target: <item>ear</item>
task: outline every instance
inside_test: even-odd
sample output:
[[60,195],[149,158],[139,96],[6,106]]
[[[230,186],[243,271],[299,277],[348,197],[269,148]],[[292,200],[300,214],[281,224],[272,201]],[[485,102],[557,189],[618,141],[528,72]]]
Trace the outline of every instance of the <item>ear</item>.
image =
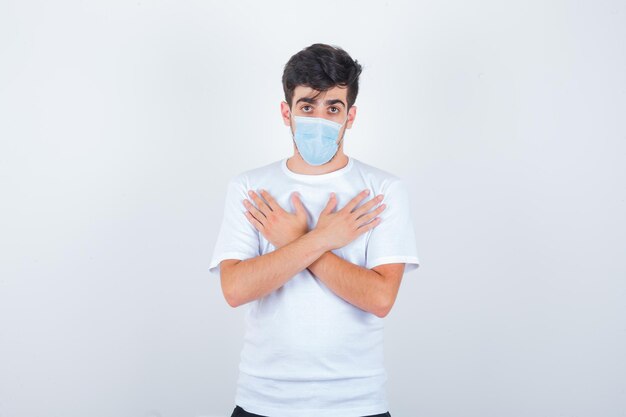
[[291,126],[290,120],[291,116],[291,111],[287,102],[283,100],[280,104],[280,108],[281,116],[283,120],[283,123],[287,126]]
[[354,106],[351,106],[348,112],[348,120],[346,123],[346,129],[350,129],[352,127],[352,123],[353,123],[356,117],[357,110],[357,106],[356,105],[352,105]]

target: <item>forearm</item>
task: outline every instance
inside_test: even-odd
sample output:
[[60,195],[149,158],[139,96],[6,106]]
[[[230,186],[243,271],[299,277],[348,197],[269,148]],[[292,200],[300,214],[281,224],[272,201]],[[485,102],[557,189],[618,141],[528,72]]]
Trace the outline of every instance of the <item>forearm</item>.
[[232,281],[233,297],[236,301],[236,305],[241,305],[262,297],[281,287],[286,282],[321,256],[327,249],[323,241],[316,232],[310,231],[290,243],[264,255],[242,261],[232,267],[229,273]]
[[323,254],[307,267],[309,270],[337,295],[348,302],[364,310],[380,316],[382,310],[387,299],[385,291],[387,287],[384,284],[383,277],[375,271],[356,265],[328,251]]

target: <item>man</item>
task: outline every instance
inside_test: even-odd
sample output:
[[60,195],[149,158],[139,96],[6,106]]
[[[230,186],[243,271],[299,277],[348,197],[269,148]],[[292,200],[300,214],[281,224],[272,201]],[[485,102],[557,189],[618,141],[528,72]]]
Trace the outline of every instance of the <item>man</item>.
[[228,184],[223,220],[209,269],[213,273],[220,273],[223,295],[231,307],[247,305],[246,330],[239,368],[234,416],[303,417],[334,417],[389,416],[385,385],[387,377],[383,361],[383,319],[394,304],[403,273],[417,268],[419,264],[406,186],[401,178],[343,154],[343,137],[356,118],[356,99],[361,66],[340,48],[323,44],[313,44],[291,57],[285,67],[282,79],[286,102],[281,102],[281,114],[285,125],[290,126],[294,147],[293,156],[235,175]]

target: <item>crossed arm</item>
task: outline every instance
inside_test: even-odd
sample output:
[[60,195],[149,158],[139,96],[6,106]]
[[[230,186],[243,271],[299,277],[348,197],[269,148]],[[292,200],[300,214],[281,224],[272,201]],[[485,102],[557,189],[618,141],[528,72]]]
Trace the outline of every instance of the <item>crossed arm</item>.
[[364,310],[372,313],[382,318],[388,314],[394,304],[400,285],[404,270],[404,263],[385,264],[369,269],[359,266],[344,259],[329,251],[325,253],[307,268],[336,294],[348,302]]
[[[366,195],[362,193],[344,208],[342,217],[330,212],[333,207],[330,203],[322,213],[315,229],[307,231],[303,208],[297,196],[292,197],[296,209],[296,213],[289,213],[283,210],[266,191],[261,191],[267,204],[254,193],[250,193],[251,198],[257,203],[257,208],[245,199],[244,204],[248,209],[246,215],[249,221],[276,247],[275,251],[248,260],[227,259],[220,263],[222,287],[225,297],[230,305],[234,307],[264,296],[280,287],[297,273],[307,268],[338,296],[350,303],[381,318],[386,316],[395,302],[404,270],[404,263],[384,264],[368,269],[347,261],[330,251],[337,245],[329,237],[329,230],[343,232],[341,226],[356,219],[369,220],[384,209],[384,205],[368,214],[362,214],[373,206],[374,200],[362,206],[356,214],[352,208]],[[359,234],[374,227],[379,222],[373,221],[356,232]]]

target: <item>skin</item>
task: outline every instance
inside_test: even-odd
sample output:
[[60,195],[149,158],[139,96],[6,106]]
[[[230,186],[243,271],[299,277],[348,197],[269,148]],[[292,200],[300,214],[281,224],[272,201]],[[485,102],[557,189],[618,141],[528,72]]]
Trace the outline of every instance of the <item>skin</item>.
[[[314,229],[308,230],[305,209],[296,192],[291,197],[295,210],[294,214],[284,210],[266,190],[261,190],[261,196],[249,189],[250,200],[246,199],[243,203],[247,210],[245,214],[248,220],[277,250],[248,260],[227,259],[221,262],[222,287],[227,301],[234,307],[264,296],[281,286],[298,272],[306,268],[337,295],[352,304],[381,318],[389,313],[397,296],[404,270],[404,263],[384,264],[368,269],[347,261],[330,251],[342,247],[379,224],[380,218],[375,217],[385,209],[384,204],[370,211],[382,199],[382,195],[377,196],[356,209],[354,208],[369,194],[367,189],[358,194],[341,209],[335,210],[337,202],[333,193],[319,217]],[[335,87],[316,97],[317,102],[297,102],[299,98],[312,98],[316,91],[304,86],[297,86],[294,92],[293,103],[293,115],[325,118],[342,123],[349,117],[339,133],[339,149],[328,163],[318,166],[309,165],[300,155],[294,142],[294,155],[287,160],[287,167],[294,172],[305,174],[321,174],[335,171],[345,166],[349,160],[343,152],[343,138],[346,129],[350,129],[356,116],[356,106],[352,106],[347,113],[341,103],[324,103],[328,100],[339,100],[347,104],[345,88]],[[295,131],[295,124],[291,117],[289,105],[284,100],[281,104],[281,115],[285,124]]]

